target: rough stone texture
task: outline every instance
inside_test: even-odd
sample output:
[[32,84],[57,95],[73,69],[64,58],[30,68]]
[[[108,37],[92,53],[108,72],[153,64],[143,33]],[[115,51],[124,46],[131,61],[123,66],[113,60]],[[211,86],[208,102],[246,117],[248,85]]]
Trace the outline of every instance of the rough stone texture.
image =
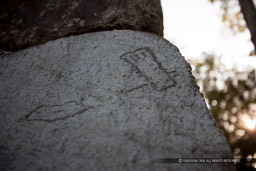
[[107,31],[105,32],[93,33],[55,40],[39,46],[34,47],[11,54],[1,56],[0,75],[0,124],[1,128],[0,135],[1,139],[0,150],[1,170],[167,170],[232,170],[234,165],[222,164],[165,164],[152,162],[158,158],[189,157],[231,157],[229,148],[223,135],[216,126],[215,122],[210,114],[190,72],[190,66],[181,55],[176,47],[160,37],[154,34],[131,31]]
[[0,50],[9,51],[14,51],[23,48],[44,43],[57,38],[89,32],[113,30],[114,29],[125,29],[141,31],[154,33],[163,36],[163,20],[160,0],[56,0],[52,1],[44,0],[21,0],[0,0]]

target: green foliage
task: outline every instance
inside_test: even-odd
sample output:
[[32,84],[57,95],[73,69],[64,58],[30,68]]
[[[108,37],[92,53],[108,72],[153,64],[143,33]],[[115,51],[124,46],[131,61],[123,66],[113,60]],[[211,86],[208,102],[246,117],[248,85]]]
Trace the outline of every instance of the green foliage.
[[193,73],[208,104],[210,110],[226,137],[228,142],[230,145],[234,157],[245,158],[252,157],[256,158],[256,125],[253,129],[253,127],[256,122],[256,70],[250,70],[246,72],[239,72],[233,69],[234,70],[227,71],[217,58],[213,55],[205,54],[202,62],[190,61],[193,69],[194,67]]

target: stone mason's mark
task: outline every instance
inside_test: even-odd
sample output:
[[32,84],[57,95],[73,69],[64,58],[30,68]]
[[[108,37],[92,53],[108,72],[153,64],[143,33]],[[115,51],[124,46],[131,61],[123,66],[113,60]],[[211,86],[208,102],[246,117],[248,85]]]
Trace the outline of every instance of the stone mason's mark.
[[176,81],[172,78],[171,73],[172,72],[167,71],[157,59],[157,58],[154,53],[150,48],[146,47],[135,50],[135,51],[131,52],[128,52],[119,57],[128,63],[137,70],[137,73],[148,81],[155,90],[159,91],[163,91],[176,85]]
[[79,104],[74,101],[70,101],[59,105],[43,105],[43,104],[38,106],[23,117],[20,121],[27,121],[46,122],[53,122],[61,120],[65,120],[74,116],[82,114],[90,109],[95,108],[92,106],[85,106],[81,104]]

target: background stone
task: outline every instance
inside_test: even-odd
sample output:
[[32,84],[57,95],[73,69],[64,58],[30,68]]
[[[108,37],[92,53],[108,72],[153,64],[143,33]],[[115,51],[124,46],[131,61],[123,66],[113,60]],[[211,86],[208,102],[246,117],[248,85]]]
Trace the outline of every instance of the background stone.
[[216,158],[231,157],[230,151],[226,141],[209,112],[190,72],[191,68],[181,55],[176,47],[160,37],[154,34],[131,31],[114,31],[87,34],[60,39],[53,41],[8,55],[2,55],[0,63],[0,131],[0,154],[1,170],[167,170],[232,170],[233,166],[229,164],[173,164],[153,163],[158,158],[200,158],[211,157]]
[[103,31],[118,29],[124,29],[135,30],[154,33],[163,36],[163,20],[160,0],[64,0],[66,1],[60,0],[51,1],[45,0],[36,0],[32,1],[28,0],[1,0],[0,5],[0,50],[9,51],[13,51],[35,45],[41,44],[54,39],[88,32]]

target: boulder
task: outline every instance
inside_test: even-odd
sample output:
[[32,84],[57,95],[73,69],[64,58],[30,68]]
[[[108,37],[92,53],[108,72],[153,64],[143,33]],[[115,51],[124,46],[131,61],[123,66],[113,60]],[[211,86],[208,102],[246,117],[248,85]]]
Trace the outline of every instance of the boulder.
[[163,18],[160,0],[64,0],[66,1],[60,0],[51,1],[45,0],[36,0],[32,1],[28,0],[2,0],[0,3],[0,50],[5,51],[14,51],[35,45],[38,45],[57,38],[91,32],[112,30],[117,29],[124,29],[141,31],[154,33],[163,36]]
[[179,158],[231,158],[229,147],[224,137],[206,106],[204,99],[200,93],[192,75],[190,66],[176,47],[164,39],[154,34],[124,30],[122,31],[109,31],[73,36],[52,41],[14,53],[0,56],[0,121],[1,131],[0,152],[1,170],[160,170],[234,170],[234,165],[225,163],[205,164],[197,163],[191,164],[163,163],[173,158],[177,163]]

